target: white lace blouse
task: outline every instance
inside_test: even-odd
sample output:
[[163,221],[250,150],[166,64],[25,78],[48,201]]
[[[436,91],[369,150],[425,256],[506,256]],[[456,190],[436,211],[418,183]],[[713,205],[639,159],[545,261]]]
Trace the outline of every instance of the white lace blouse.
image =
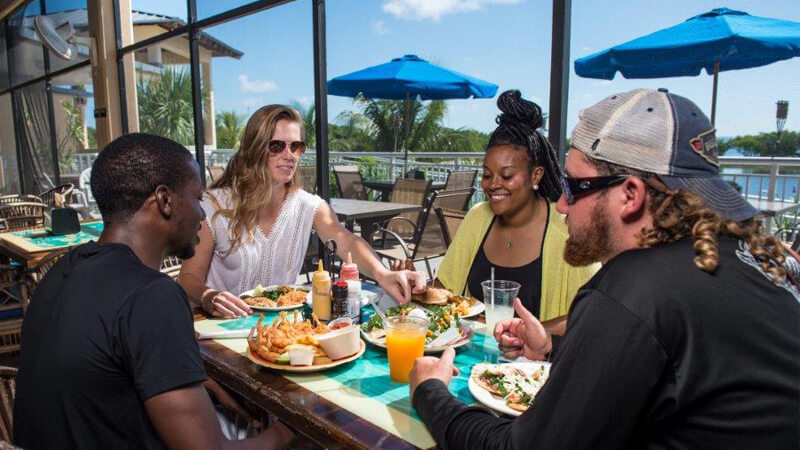
[[214,240],[214,251],[206,281],[208,287],[218,290],[225,290],[237,295],[259,284],[266,286],[278,284],[293,284],[300,272],[308,246],[314,218],[319,205],[323,202],[321,198],[301,190],[296,190],[287,196],[269,235],[265,235],[260,227],[256,227],[253,239],[243,243],[233,252],[226,254],[230,246],[231,232],[229,228],[230,221],[221,215],[214,216],[217,208],[208,195],[213,195],[223,207],[228,208],[232,204],[228,188],[208,190],[204,195],[202,206],[206,214],[206,220]]

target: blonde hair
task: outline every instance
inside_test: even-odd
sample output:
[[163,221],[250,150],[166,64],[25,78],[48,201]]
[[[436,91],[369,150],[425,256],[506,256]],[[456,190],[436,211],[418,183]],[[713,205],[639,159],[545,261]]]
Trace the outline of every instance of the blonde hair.
[[[239,150],[233,155],[221,177],[211,185],[209,189],[228,188],[233,207],[223,208],[215,197],[209,193],[209,197],[216,206],[216,211],[210,220],[219,215],[227,218],[230,222],[229,230],[231,246],[226,253],[232,252],[243,243],[243,236],[247,235],[247,242],[253,239],[257,223],[257,210],[270,202],[272,193],[272,181],[268,167],[269,152],[268,145],[275,132],[277,121],[284,120],[299,123],[302,136],[303,120],[298,111],[290,107],[282,105],[267,105],[259,109],[250,117],[244,131]],[[300,173],[296,170],[292,178],[286,185],[291,193],[301,187]]]
[[[701,197],[683,188],[671,194],[671,199],[665,204],[668,194],[655,188],[648,183],[646,186],[648,198],[648,210],[653,216],[653,226],[643,228],[637,236],[639,248],[647,248],[672,243],[688,237],[693,238],[695,254],[693,261],[694,265],[705,272],[714,272],[719,264],[719,251],[718,238],[724,234],[747,243],[750,252],[765,272],[771,274],[773,283],[780,283],[786,278],[787,273],[784,267],[785,257],[781,243],[774,236],[763,234],[761,222],[754,217],[740,222],[723,220],[715,210],[707,206]],[[599,175],[630,174],[646,180],[656,175],[593,159],[586,155],[587,161],[598,169]]]

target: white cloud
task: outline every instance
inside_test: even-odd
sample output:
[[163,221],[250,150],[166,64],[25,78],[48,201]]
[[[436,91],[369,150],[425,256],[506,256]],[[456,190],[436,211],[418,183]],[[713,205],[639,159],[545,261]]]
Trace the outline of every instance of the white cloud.
[[392,15],[398,18],[412,20],[424,20],[429,19],[437,23],[443,16],[455,13],[477,11],[490,4],[516,4],[522,0],[385,0],[382,8],[384,12]]
[[264,105],[264,99],[260,97],[249,97],[248,98],[244,98],[241,102],[243,106],[248,107],[258,106],[259,107],[263,105]]
[[276,82],[268,80],[250,80],[248,76],[249,75],[241,74],[237,77],[241,91],[245,93],[259,93],[277,90],[278,86]]
[[304,96],[295,99],[299,104],[305,108],[308,108],[313,102],[314,98],[309,96]]
[[372,21],[372,30],[373,34],[378,35],[384,35],[389,34],[390,30],[387,25],[385,21],[381,20],[377,21]]

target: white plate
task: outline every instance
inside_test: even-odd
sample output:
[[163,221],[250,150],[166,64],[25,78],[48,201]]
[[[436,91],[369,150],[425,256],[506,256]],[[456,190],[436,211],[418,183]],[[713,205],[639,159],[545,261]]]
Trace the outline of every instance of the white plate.
[[[523,413],[507,406],[505,399],[501,396],[493,394],[479,386],[473,379],[470,372],[468,383],[468,387],[470,392],[476,400],[491,409],[501,413],[513,416],[518,416]],[[503,366],[507,366],[517,368],[529,375],[543,365],[547,367],[549,371],[550,362],[542,361],[537,361],[533,362],[497,364]]]
[[[369,305],[369,301],[370,297],[374,299],[379,295],[373,292],[361,290],[360,294],[361,306],[362,307]],[[312,297],[312,293],[313,292],[309,291],[306,297],[306,301],[309,305],[313,305]]]
[[[254,310],[275,312],[288,310],[295,309],[302,307],[303,303],[298,304],[278,307],[279,306],[274,307],[250,306]],[[243,296],[253,296],[254,289],[252,289],[239,294],[240,299]],[[268,292],[276,290],[280,286],[276,285],[272,285],[265,288],[264,290]],[[301,290],[307,290],[307,288],[300,286],[289,286]]]

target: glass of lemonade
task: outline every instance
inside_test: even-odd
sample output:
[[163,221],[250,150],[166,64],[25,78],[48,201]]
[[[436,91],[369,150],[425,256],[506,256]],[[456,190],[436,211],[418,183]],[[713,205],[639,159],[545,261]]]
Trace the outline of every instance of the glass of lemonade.
[[407,383],[415,360],[424,355],[425,340],[429,324],[428,319],[408,316],[396,316],[387,318],[387,324],[386,343],[391,380],[398,382]]
[[486,322],[486,330],[489,335],[493,335],[495,326],[500,321],[514,317],[513,301],[517,296],[521,285],[515,281],[497,280],[486,280],[481,283],[483,290],[483,299],[486,306],[485,312]]

